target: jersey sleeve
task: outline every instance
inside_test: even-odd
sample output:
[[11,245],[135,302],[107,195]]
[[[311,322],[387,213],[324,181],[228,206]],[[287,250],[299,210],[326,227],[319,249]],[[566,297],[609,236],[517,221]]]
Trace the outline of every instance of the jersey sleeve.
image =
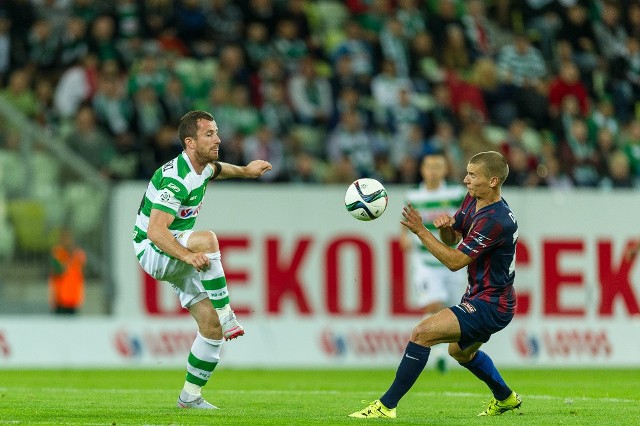
[[462,199],[460,206],[453,216],[454,220],[454,224],[452,227],[456,232],[461,233],[463,232],[462,228],[463,228],[464,215],[467,213],[465,211],[471,199],[470,195],[467,193]]
[[478,219],[471,227],[468,234],[458,245],[458,249],[471,258],[476,259],[483,254],[502,244],[504,236],[502,225],[494,220],[486,216]]
[[162,180],[156,196],[154,200],[152,200],[152,208],[160,210],[175,215],[178,211],[179,207],[185,202],[188,196],[188,191],[183,183],[175,179],[165,177]]

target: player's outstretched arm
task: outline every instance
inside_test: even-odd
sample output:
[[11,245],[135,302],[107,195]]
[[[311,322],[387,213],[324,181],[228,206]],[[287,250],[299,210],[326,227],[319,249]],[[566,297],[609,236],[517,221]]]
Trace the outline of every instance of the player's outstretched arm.
[[272,169],[272,165],[268,162],[263,160],[255,160],[244,166],[239,166],[223,162],[219,162],[221,170],[216,179],[237,178],[258,178],[268,171]]

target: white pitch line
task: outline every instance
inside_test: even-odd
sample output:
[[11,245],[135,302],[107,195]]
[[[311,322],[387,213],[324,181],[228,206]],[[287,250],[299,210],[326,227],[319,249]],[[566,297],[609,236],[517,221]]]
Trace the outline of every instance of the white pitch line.
[[[288,395],[304,394],[308,395],[347,395],[362,396],[363,392],[351,391],[323,390],[234,390],[216,389],[212,392],[219,394],[236,394]],[[115,389],[111,388],[101,389],[95,388],[91,389],[81,388],[51,387],[40,388],[41,391],[60,393],[100,393],[123,394],[137,394],[141,393],[154,394],[163,394],[170,391],[164,390],[140,389]],[[525,398],[530,399],[553,400],[559,400],[569,404],[576,401],[589,402],[632,403],[640,402],[640,399],[624,399],[626,398],[563,396],[520,394]],[[471,397],[486,398],[488,393],[452,392],[428,392],[414,391],[411,395],[427,397],[447,397],[466,398]],[[19,387],[0,387],[0,391],[4,392],[13,391],[26,392],[33,391],[33,388]],[[365,392],[369,395],[373,392]]]

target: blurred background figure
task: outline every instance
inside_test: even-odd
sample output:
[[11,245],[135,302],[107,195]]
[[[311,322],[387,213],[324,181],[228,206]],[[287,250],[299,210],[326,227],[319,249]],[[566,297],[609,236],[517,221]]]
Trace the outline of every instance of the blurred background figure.
[[[436,314],[443,309],[459,302],[466,288],[466,270],[463,269],[453,272],[446,267],[432,254],[426,250],[420,239],[403,226],[400,240],[402,249],[410,255],[411,282],[416,302],[426,317]],[[421,215],[424,226],[439,239],[439,232],[433,224],[434,219],[442,214],[453,215],[466,194],[466,188],[461,185],[448,183],[449,170],[448,159],[443,151],[433,151],[423,156],[420,165],[421,182],[415,187],[410,189],[405,196],[406,202],[411,203]],[[436,360],[436,367],[441,373],[446,371],[447,345],[437,345],[432,348],[432,355]]]
[[49,277],[50,299],[53,314],[76,314],[84,302],[85,284],[84,269],[86,261],[85,251],[76,244],[71,228],[66,227],[60,230],[59,241],[51,250],[51,268]]

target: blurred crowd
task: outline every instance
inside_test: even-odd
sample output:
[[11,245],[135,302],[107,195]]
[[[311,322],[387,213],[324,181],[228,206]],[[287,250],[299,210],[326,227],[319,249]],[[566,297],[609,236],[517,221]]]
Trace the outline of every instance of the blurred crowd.
[[[222,139],[221,160],[241,165],[258,157],[272,162],[273,172],[262,177],[264,181],[315,183],[350,182],[361,176],[375,177],[386,183],[416,183],[421,154],[442,149],[451,161],[452,180],[462,180],[468,158],[476,152],[493,149],[505,153],[512,170],[505,185],[556,188],[591,187],[640,188],[640,1],[577,0],[237,0],[7,0],[0,3],[0,96],[113,180],[148,179],[156,168],[182,151],[176,131],[179,118],[190,109],[205,109],[216,117]],[[18,149],[15,139],[1,137],[2,150]]]

